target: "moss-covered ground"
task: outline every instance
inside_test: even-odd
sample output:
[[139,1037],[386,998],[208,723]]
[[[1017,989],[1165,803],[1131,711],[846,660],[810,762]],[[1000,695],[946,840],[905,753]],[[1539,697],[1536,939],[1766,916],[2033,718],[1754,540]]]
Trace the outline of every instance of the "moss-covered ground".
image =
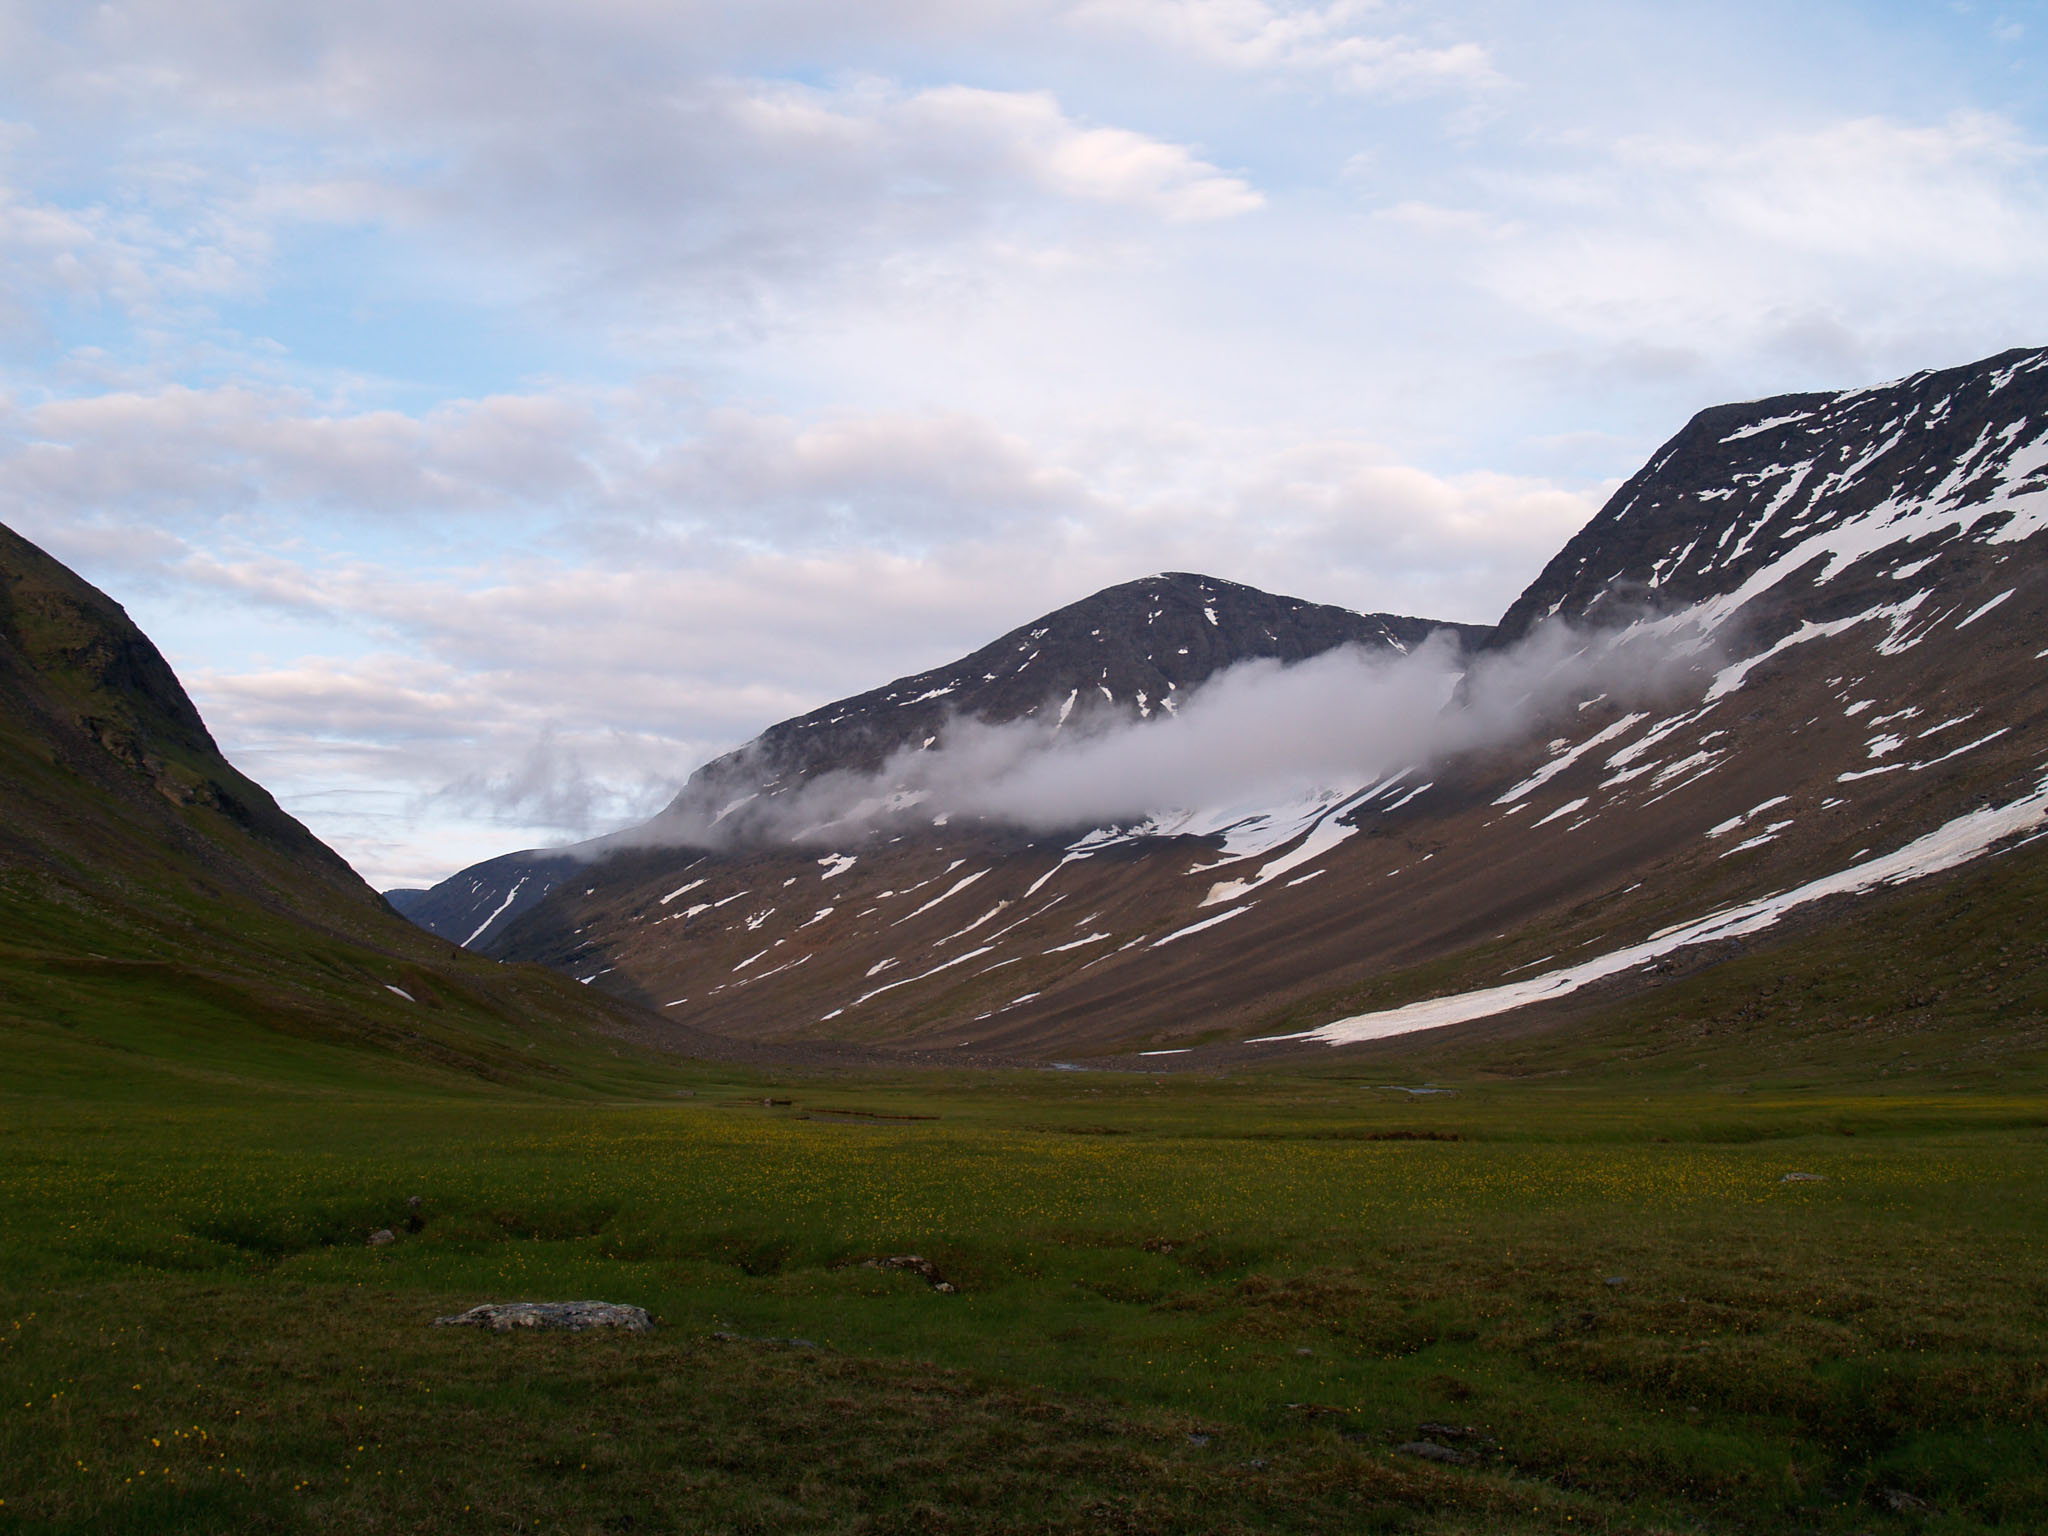
[[[0,882],[0,1532],[1897,1531],[2048,1530],[2048,949],[2037,936],[2048,858],[2032,848],[1536,1029],[1488,1037],[1430,1036],[1235,1073],[753,1071],[653,1055],[605,1001],[535,970],[319,932],[244,902],[148,910],[44,878]],[[646,1306],[661,1326],[642,1336],[494,1335],[431,1323],[483,1300],[592,1298]],[[923,1257],[953,1289],[867,1259]]]
[[[1894,1078],[1872,1087],[1597,1072],[1420,1083],[1385,1066],[1222,1078],[1077,1072],[781,1075],[638,1063],[630,1083],[452,1086],[428,1064],[379,1079],[334,1071],[327,1044],[283,1041],[258,1075],[189,1065],[158,1036],[89,1046],[73,1031],[14,1028],[0,1106],[0,1531],[1337,1531],[2041,1529],[2048,1524],[2047,1098],[2022,1086]],[[642,1304],[661,1322],[648,1336],[493,1335],[430,1325],[481,1300],[589,1298]],[[913,1253],[930,1260],[955,1291],[861,1261]]]

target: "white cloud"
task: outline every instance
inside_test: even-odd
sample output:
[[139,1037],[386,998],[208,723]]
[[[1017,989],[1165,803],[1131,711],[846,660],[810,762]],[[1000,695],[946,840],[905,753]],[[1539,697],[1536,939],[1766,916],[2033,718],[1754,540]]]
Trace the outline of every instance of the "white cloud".
[[905,142],[961,166],[979,162],[981,175],[1007,163],[1028,181],[1070,198],[1142,209],[1179,222],[1231,217],[1254,210],[1264,201],[1249,184],[1200,160],[1188,149],[1121,128],[1085,127],[1070,119],[1050,92],[1005,92],[950,85],[921,92],[902,101],[888,116],[899,119]]
[[[641,815],[698,762],[783,717],[943,661],[1100,586],[1165,569],[1198,569],[1326,601],[1459,618],[1491,618],[1591,506],[1582,497],[1505,475],[1432,476],[1362,442],[1208,441],[1197,423],[1126,434],[1098,419],[1059,441],[1034,441],[963,413],[832,413],[812,420],[690,407],[669,394],[511,397],[445,405],[422,415],[326,410],[300,394],[238,388],[60,401],[9,418],[6,519],[127,598],[181,666],[225,747],[380,880],[419,878],[426,827],[438,819],[493,824],[508,841],[559,841]],[[259,633],[272,613],[314,625],[304,653],[228,663],[204,643],[226,614]],[[535,520],[523,543],[470,545],[512,506]],[[281,512],[315,508],[323,535]]]
[[58,399],[19,409],[0,443],[0,464],[7,466],[0,502],[16,518],[44,521],[58,511],[76,517],[139,512],[211,523],[229,514],[341,508],[358,517],[409,517],[423,512],[490,511],[541,504],[557,508],[592,495],[600,471],[584,455],[595,429],[587,408],[571,397],[512,396],[452,402],[417,417],[394,411],[327,408],[304,393],[237,384],[207,388],[173,387]]
[[0,515],[114,589],[190,671],[222,735],[373,871],[410,873],[629,814],[663,779],[780,716],[952,656],[1094,587],[1164,568],[1198,569],[1319,600],[1477,620],[1491,618],[1649,445],[1716,398],[1859,381],[2009,346],[2048,315],[2039,117],[1986,115],[2008,77],[1824,47],[1833,13],[1761,28],[1762,0],[1638,8],[1624,28],[1607,0],[1544,9],[1382,0],[452,0],[278,6],[273,0],[0,0],[0,83],[20,124],[0,135]]
[[[190,306],[248,290],[266,257],[269,242],[261,231],[211,210],[187,210],[184,219],[168,219],[142,208],[111,209],[94,203],[70,207],[0,179],[0,335],[23,347],[47,341],[43,305],[103,306],[144,324],[162,324]],[[0,123],[0,167],[34,141],[32,135],[11,133]]]
[[1379,0],[1333,0],[1326,5],[1273,4],[1263,0],[1081,0],[1070,13],[1075,20],[1099,29],[1129,32],[1155,39],[1186,54],[1229,69],[1313,76],[1350,91],[1400,93],[1447,87],[1469,90],[1494,84],[1499,79],[1487,50],[1470,40],[1434,46],[1402,33],[1383,30],[1389,8]]
[[1828,361],[1837,369],[1868,366],[1859,352],[1893,335],[1950,326],[1976,304],[1957,302],[1973,285],[1990,283],[2010,300],[1983,304],[1973,321],[1986,329],[1999,310],[2038,309],[2048,291],[2036,254],[2048,246],[2043,149],[2006,119],[1971,111],[1931,124],[1865,117],[1804,129],[1716,139],[1642,137],[1620,141],[1567,176],[1487,179],[1493,212],[1396,209],[1389,216],[1434,239],[1483,284],[1533,315],[1579,334],[1634,346],[1682,344],[1709,353],[1815,342],[1832,325]]
[[[1052,90],[896,82],[882,73],[736,71],[708,44],[733,28],[710,6],[350,6],[279,13],[274,6],[217,0],[201,24],[191,10],[129,0],[104,6],[71,37],[37,36],[23,54],[0,62],[0,78],[45,110],[71,157],[94,158],[121,211],[59,195],[12,206],[0,192],[0,259],[41,262],[43,279],[136,307],[149,295],[243,291],[275,273],[275,250],[311,225],[366,232],[416,246],[416,267],[468,301],[542,305],[558,325],[609,324],[622,335],[721,334],[800,323],[821,304],[920,294],[934,282],[973,285],[1015,260],[1110,259],[1148,227],[1231,219],[1261,207],[1260,191],[1181,141],[1072,113]],[[823,18],[795,5],[784,47]],[[771,27],[744,27],[755,47]],[[868,30],[892,29],[885,7]]]

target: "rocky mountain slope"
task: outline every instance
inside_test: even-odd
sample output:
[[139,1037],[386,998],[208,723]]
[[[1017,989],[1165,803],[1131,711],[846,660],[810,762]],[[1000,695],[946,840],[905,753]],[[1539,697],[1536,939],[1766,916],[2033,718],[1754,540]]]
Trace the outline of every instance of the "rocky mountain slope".
[[130,1062],[161,1051],[183,1071],[204,1059],[215,1073],[246,1070],[259,1039],[380,1056],[397,1068],[508,1079],[546,1075],[557,1047],[646,1034],[637,1010],[581,990],[536,967],[501,967],[462,953],[404,921],[337,856],[224,759],[167,662],[116,603],[10,530],[0,526],[0,1018],[18,1065],[33,1033],[39,1060]]
[[[974,686],[1010,687],[998,662],[1030,654],[1031,626],[958,665],[789,723],[686,788],[664,834],[478,866],[432,892],[420,913],[453,938],[548,963],[714,1031],[781,1039],[826,1035],[928,1046],[1060,1053],[1165,1052],[1273,1036],[1340,1044],[1412,1028],[1541,1015],[1733,952],[1783,923],[1828,913],[1868,891],[1979,859],[2047,826],[2048,352],[2018,352],[1880,387],[1722,406],[1695,417],[1559,555],[1474,650],[1467,691],[1506,677],[1530,693],[1512,731],[1419,743],[1413,759],[1252,803],[1161,808],[1149,821],[1033,833],[992,819],[936,817],[794,844],[771,822],[727,836],[702,819],[833,767],[873,768],[943,712],[899,734],[862,735],[884,711],[968,703]],[[1209,673],[1138,674],[1184,644],[1144,649],[1156,602],[1122,602],[1090,638],[1133,659],[1086,676],[1089,652],[1062,652],[1060,687],[1008,707],[1057,709],[1099,681],[1109,706],[1159,713],[1160,683],[1176,701]],[[807,755],[807,731],[854,730]]]
[[1104,590],[1012,631],[966,657],[777,724],[737,750],[698,768],[672,803],[650,825],[570,851],[521,852],[473,866],[426,893],[392,893],[408,916],[431,931],[486,953],[505,953],[502,935],[593,858],[650,843],[692,848],[748,846],[773,839],[777,807],[819,774],[878,771],[895,754],[935,745],[952,722],[963,718],[997,724],[1045,716],[1055,729],[1080,733],[1120,720],[1170,719],[1188,694],[1212,677],[1247,659],[1299,662],[1347,645],[1372,653],[1404,654],[1439,630],[1469,640],[1485,633],[1477,627],[1313,604],[1189,573],[1166,573]]

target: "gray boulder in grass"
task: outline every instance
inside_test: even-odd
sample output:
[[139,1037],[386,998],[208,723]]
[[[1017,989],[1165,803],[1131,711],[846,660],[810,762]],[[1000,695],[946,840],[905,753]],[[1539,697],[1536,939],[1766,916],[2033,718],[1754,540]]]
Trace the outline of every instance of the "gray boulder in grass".
[[632,1332],[650,1331],[654,1325],[644,1308],[596,1301],[568,1302],[522,1302],[482,1304],[458,1314],[436,1318],[434,1326],[476,1326],[503,1333],[518,1329],[541,1329],[581,1331],[600,1328],[617,1328]]

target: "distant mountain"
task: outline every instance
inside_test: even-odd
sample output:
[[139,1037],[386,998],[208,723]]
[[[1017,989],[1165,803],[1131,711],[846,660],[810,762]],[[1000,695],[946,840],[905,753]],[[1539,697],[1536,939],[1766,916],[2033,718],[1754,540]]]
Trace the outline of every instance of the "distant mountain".
[[[1491,631],[1463,634],[1484,664],[1603,646],[1660,663],[1552,700],[1523,735],[1335,781],[1281,804],[1183,807],[1142,823],[1041,835],[954,821],[825,848],[700,837],[662,848],[637,837],[491,862],[447,881],[417,910],[442,932],[497,954],[540,960],[711,1030],[765,1038],[835,1036],[935,1047],[1065,1052],[1168,1051],[1306,1031],[1325,1041],[1516,1014],[1522,1028],[1752,942],[1784,921],[1833,911],[1869,891],[1983,857],[2048,824],[2048,352],[2027,350],[1874,388],[1718,406],[1691,421],[1561,552]],[[1064,611],[1057,662],[1030,625],[960,663],[790,722],[698,775],[665,815],[683,828],[836,766],[870,767],[988,689],[1009,710],[1078,708],[1094,686],[1104,709],[1157,711],[1277,629],[1230,618],[1233,591],[1203,578],[1165,577],[1175,608],[1135,584]],[[1195,650],[1206,592],[1219,592],[1214,650]],[[1321,617],[1302,655],[1355,634]],[[1011,682],[1022,660],[1046,668],[1032,690]],[[1412,646],[1420,631],[1386,626],[1379,645]],[[1148,643],[1172,607],[1170,644]],[[1535,639],[1557,621],[1578,638]]]
[[1141,719],[1174,712],[1189,691],[1223,670],[1249,659],[1301,662],[1347,644],[1371,652],[1405,653],[1441,629],[1468,640],[1486,634],[1484,628],[1314,604],[1197,574],[1165,573],[1106,589],[1029,623],[959,660],[774,725],[740,749],[700,768],[662,818],[672,821],[724,802],[729,793],[783,793],[819,771],[876,770],[893,753],[933,736],[958,717],[998,724],[1048,712],[1062,724],[1084,729],[1109,715]]
[[510,1079],[546,1075],[558,1050],[610,1050],[602,1041],[661,1033],[635,1011],[530,967],[504,968],[461,953],[404,921],[338,857],[224,758],[167,662],[116,603],[11,530],[0,526],[0,1016],[16,1071],[28,1056],[128,1064],[156,1058],[184,1071],[203,1058],[216,1073],[247,1069],[252,1041],[291,1042],[293,1050],[343,1049],[329,1064],[370,1055],[398,1068]]
[[748,744],[697,769],[672,804],[646,826],[575,850],[529,851],[502,856],[464,870],[401,908],[428,930],[486,953],[500,953],[503,934],[598,853],[655,843],[687,848],[744,846],[767,838],[764,814],[819,773],[876,770],[895,753],[936,741],[956,718],[1002,723],[1041,715],[1077,733],[1114,719],[1168,718],[1195,687],[1232,666],[1254,658],[1296,663],[1346,645],[1377,653],[1403,654],[1441,630],[1467,642],[1485,635],[1485,628],[1314,604],[1197,574],[1166,573],[1108,588],[1017,628],[964,658],[773,725]]

